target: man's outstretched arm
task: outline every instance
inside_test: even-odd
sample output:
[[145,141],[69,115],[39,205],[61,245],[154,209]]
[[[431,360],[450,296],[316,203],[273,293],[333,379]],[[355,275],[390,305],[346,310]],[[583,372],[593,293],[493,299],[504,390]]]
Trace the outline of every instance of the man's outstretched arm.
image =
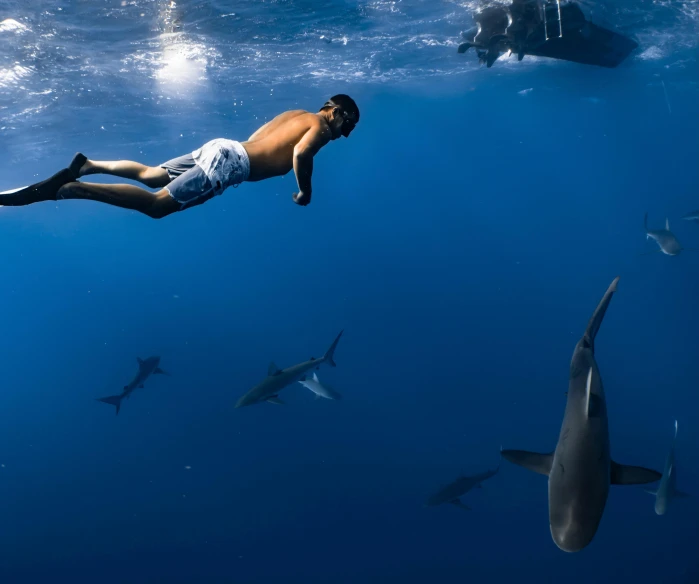
[[312,189],[311,180],[313,168],[313,158],[318,151],[330,141],[330,133],[329,129],[318,124],[310,128],[297,144],[294,149],[293,160],[293,167],[299,188],[299,192],[293,195],[293,201],[302,206],[308,205],[311,200]]

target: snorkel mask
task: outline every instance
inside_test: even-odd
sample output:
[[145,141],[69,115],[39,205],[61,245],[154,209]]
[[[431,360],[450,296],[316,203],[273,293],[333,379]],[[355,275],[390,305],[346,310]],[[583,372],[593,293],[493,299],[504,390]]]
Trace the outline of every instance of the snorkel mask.
[[353,120],[349,119],[349,115],[347,111],[343,109],[341,105],[337,104],[331,99],[331,100],[326,101],[323,107],[336,107],[340,109],[343,118],[343,122],[341,128],[341,136],[348,137],[355,127],[357,122]]

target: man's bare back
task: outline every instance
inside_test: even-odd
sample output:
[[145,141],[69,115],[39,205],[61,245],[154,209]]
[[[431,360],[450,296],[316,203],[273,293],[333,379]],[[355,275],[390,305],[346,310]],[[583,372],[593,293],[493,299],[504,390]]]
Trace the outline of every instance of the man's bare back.
[[287,174],[293,167],[293,158],[295,148],[303,138],[309,139],[306,135],[310,133],[323,147],[331,138],[331,132],[329,126],[322,116],[302,110],[292,110],[280,114],[253,133],[248,140],[241,143],[249,155],[251,168],[249,181],[257,181]]
[[[294,169],[299,189],[293,196],[294,202],[302,206],[310,204],[312,192],[311,180],[314,155],[329,142],[343,136],[348,137],[359,120],[359,111],[354,101],[348,96],[340,94],[333,97],[316,113],[299,110],[286,111],[261,127],[244,143],[221,139],[212,140],[193,153],[170,160],[155,168],[131,161],[93,161],[78,152],[69,166],[48,179],[12,193],[0,193],[0,205],[24,205],[47,200],[72,199],[88,199],[139,211],[155,218],[160,218],[177,211],[204,203],[227,188],[248,181],[258,181],[285,174]],[[165,187],[154,193],[132,185],[86,183],[76,180],[86,175],[99,173],[108,174],[138,181],[149,187]]]

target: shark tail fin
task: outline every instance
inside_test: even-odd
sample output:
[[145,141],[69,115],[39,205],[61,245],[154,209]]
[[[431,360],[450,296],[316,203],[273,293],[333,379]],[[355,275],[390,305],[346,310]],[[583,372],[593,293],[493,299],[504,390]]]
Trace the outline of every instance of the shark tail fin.
[[336,367],[336,364],[333,359],[334,352],[344,331],[340,331],[340,332],[332,344],[323,357],[323,361],[327,362],[331,367]]
[[108,404],[116,406],[116,415],[118,415],[120,408],[122,397],[121,395],[113,395],[115,396],[110,396],[102,398],[97,398],[97,400]]
[[620,278],[617,276],[610,285],[598,305],[589,321],[584,335],[590,346],[594,351],[594,340],[598,332],[607,309],[611,300],[613,293],[616,291],[618,282]]

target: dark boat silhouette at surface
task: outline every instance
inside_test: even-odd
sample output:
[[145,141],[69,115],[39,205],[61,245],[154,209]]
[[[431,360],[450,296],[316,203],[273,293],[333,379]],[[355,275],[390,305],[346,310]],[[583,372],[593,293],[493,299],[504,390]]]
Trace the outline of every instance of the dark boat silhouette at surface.
[[622,35],[592,23],[586,18],[578,4],[571,2],[565,3],[541,0],[514,0],[510,6],[499,5],[487,7],[473,16],[477,26],[462,34],[464,41],[458,48],[458,53],[463,53],[473,46],[481,62],[490,67],[503,53],[513,52],[520,62],[525,55],[539,56],[610,68],[616,68],[638,46],[636,42]]

